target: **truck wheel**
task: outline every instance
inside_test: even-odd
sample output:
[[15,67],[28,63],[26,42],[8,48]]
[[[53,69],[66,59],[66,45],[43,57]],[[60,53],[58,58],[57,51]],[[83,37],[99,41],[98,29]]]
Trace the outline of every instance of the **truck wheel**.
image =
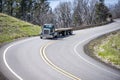
[[40,36],[41,40],[42,39],[44,38]]
[[57,38],[57,34],[56,36],[53,37],[56,38]]

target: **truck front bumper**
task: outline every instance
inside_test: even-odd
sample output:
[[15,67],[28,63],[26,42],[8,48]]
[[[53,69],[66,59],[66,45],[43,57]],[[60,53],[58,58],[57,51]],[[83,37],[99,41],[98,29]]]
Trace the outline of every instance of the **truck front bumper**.
[[45,38],[54,38],[54,36],[52,35],[40,35],[40,37]]

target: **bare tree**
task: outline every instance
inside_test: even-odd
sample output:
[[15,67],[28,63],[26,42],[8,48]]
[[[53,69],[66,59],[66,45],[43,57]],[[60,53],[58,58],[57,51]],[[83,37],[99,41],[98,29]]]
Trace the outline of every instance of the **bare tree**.
[[117,4],[113,5],[110,7],[109,7],[111,12],[113,16],[113,18],[120,18],[120,0],[119,0]]
[[[75,0],[74,3],[73,7],[74,5],[73,13],[73,22],[74,26],[79,26],[83,23],[82,19],[82,15],[81,11],[82,13],[81,8],[81,1],[79,0]],[[83,1],[84,0],[82,0],[82,1]]]
[[50,7],[49,8],[49,3],[47,2],[38,1],[40,2],[36,2],[35,5],[35,9],[33,10],[35,10],[33,14],[35,14],[33,16],[33,20],[34,20],[36,24],[43,25],[45,23],[47,12],[48,12]]
[[74,11],[73,15],[73,19],[75,26],[79,26],[83,24],[89,25],[90,24],[94,24],[95,22],[94,23],[95,19],[95,5],[97,1],[98,0],[75,0],[74,5],[73,13]]
[[56,23],[56,19],[54,14],[51,8],[50,8],[48,12],[47,12],[44,17],[45,21],[44,19],[44,25],[46,23],[50,23],[55,24]]
[[71,3],[69,2],[62,2],[64,3],[60,3],[55,10],[54,13],[56,17],[56,20],[57,24],[56,22],[57,27],[70,27],[72,22],[72,17],[71,10],[72,12],[71,7]]
[[87,14],[87,18],[86,21],[87,19],[87,24],[95,24],[96,23],[95,20],[95,15],[96,17],[95,10],[95,4],[99,1],[95,0],[90,0],[88,6],[87,5],[88,10]]

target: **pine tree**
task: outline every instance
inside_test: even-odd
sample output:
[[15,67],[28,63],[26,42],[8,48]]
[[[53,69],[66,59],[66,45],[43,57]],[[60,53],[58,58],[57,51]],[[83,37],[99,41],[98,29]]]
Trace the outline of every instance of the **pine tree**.
[[6,6],[7,4],[6,8],[6,10],[7,8],[6,13],[12,16],[13,12],[13,8],[14,10],[13,6],[14,0],[6,0]]
[[19,11],[20,17],[22,20],[25,20],[26,13],[27,7],[26,9],[27,5],[27,2],[26,4],[27,0],[22,0],[20,3],[20,7]]
[[33,15],[34,13],[33,20],[34,18],[34,23],[43,25],[44,24],[44,20],[47,13],[48,12],[50,7],[49,6],[49,2],[48,4],[47,0],[38,0],[33,4],[35,4],[34,8],[34,12]]
[[99,3],[97,3],[95,7],[96,7],[96,11],[95,9],[96,13],[96,20],[98,23],[105,22],[107,19],[109,13],[109,9],[105,6],[104,1],[105,0],[100,0]]
[[0,12],[2,12],[2,8],[3,4],[2,1],[4,0],[0,0]]
[[47,0],[0,0],[0,12],[6,13],[7,14],[18,18],[29,22],[34,22],[39,24],[43,24],[44,23],[43,20],[44,22],[43,18],[45,18],[45,16],[49,10],[50,6],[49,8],[49,2],[48,4]]

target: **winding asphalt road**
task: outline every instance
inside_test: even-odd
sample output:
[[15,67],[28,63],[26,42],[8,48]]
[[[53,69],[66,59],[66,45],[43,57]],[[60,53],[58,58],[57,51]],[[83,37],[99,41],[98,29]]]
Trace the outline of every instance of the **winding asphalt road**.
[[62,38],[60,38],[56,40],[52,40],[46,39],[42,40],[38,37],[34,37],[22,40],[16,41],[6,45],[1,48],[0,49],[0,69],[7,78],[11,80],[120,80],[120,71],[112,68],[101,63],[93,59],[87,55],[85,53],[83,49],[84,45],[88,43],[91,40],[101,35],[120,29],[120,21],[119,19],[114,21],[116,21],[116,22],[106,25],[94,28],[87,29],[76,31],[74,31],[74,35],[68,37]]

